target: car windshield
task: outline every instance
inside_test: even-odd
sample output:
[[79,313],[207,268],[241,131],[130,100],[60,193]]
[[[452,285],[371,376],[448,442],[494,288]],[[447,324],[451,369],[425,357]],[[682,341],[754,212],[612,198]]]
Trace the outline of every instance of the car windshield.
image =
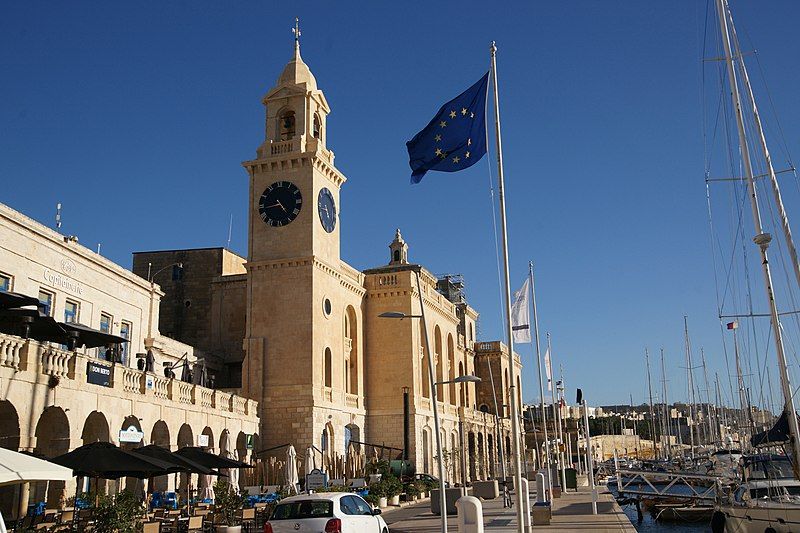
[[271,520],[284,520],[314,518],[324,518],[333,516],[333,503],[329,500],[303,500],[283,503],[278,504],[272,514]]

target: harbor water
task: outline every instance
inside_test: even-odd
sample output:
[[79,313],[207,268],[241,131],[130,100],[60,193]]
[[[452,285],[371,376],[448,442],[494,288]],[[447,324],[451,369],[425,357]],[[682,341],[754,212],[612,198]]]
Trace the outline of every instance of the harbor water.
[[709,533],[711,529],[709,524],[688,524],[669,522],[657,522],[649,512],[644,511],[642,522],[638,521],[636,508],[633,504],[621,506],[633,525],[639,533]]

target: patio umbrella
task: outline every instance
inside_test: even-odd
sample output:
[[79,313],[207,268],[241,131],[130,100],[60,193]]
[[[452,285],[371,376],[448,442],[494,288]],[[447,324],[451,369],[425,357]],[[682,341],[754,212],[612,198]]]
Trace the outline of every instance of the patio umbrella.
[[133,453],[144,456],[148,458],[153,458],[173,464],[168,473],[185,472],[212,475],[221,475],[211,468],[202,465],[190,459],[176,453],[171,452],[165,448],[155,445],[148,445],[131,450]]
[[[0,448],[0,487],[32,481],[69,481],[73,476],[72,471],[68,468],[28,455],[5,449]],[[0,533],[6,533],[6,528],[1,512],[0,515]]]
[[294,446],[290,445],[287,449],[287,458],[285,466],[285,479],[287,484],[290,488],[290,492],[299,493],[298,488],[299,481],[298,477],[297,462],[296,458],[297,456]]
[[73,469],[73,476],[78,476],[108,479],[118,479],[122,477],[131,477],[143,479],[169,473],[174,464],[153,457],[149,457],[120,449],[112,443],[102,442],[89,443],[57,457],[53,458],[52,462]]
[[315,452],[312,447],[308,447],[306,451],[305,462],[305,473],[309,475],[316,466]]
[[0,309],[7,309],[24,307],[29,306],[37,306],[39,302],[38,298],[33,297],[18,293],[12,292],[4,292],[0,291]]
[[62,328],[66,330],[68,334],[76,337],[76,347],[84,346],[90,348],[105,346],[112,344],[119,344],[130,341],[122,337],[108,333],[77,323],[58,323]]
[[[239,492],[239,468],[230,468],[226,470],[229,483],[234,491],[238,494]],[[235,450],[233,449],[232,440],[230,433],[226,431],[224,445],[225,452],[224,453],[224,457],[231,460],[236,460]]]
[[58,324],[53,318],[40,313],[38,309],[14,308],[12,309],[0,309],[0,332],[40,341],[48,341],[62,343],[67,343],[68,339],[65,329]]
[[198,447],[185,447],[180,449],[175,453],[209,468],[251,468],[252,466],[248,464],[209,453]]

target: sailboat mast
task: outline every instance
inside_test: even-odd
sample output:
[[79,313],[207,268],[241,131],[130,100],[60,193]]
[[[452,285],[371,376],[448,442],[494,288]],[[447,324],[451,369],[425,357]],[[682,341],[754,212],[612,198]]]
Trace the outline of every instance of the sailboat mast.
[[694,389],[692,363],[688,332],[688,323],[687,316],[684,315],[684,323],[685,343],[687,367],[687,375],[689,395],[688,401],[689,403],[689,416],[688,425],[690,440],[690,454],[693,459],[694,457],[695,442],[694,431],[695,410],[694,397]]
[[666,443],[667,458],[671,458],[671,413],[668,401],[664,359],[664,350],[662,347],[660,351],[662,381],[664,412],[664,422],[666,430]]
[[655,459],[657,455],[656,438],[655,431],[654,416],[653,401],[651,379],[649,360],[649,353],[647,348],[645,348],[646,363],[648,383],[649,406],[650,418],[650,437],[652,441],[653,451],[653,458]]
[[[746,135],[741,103],[733,60],[728,24],[728,8],[726,0],[716,0],[718,15],[728,74],[732,104],[735,112],[741,152],[750,196],[753,219],[756,233],[753,241],[759,246],[767,300],[770,307],[771,323],[776,350],[782,390],[784,397],[784,411],[787,415],[792,444],[792,458],[796,469],[800,464],[800,431],[794,406],[783,339],[772,282],[771,271],[767,251],[772,236],[763,231],[752,167]],[[740,67],[744,70],[744,64]]]
[[704,379],[706,395],[706,401],[708,424],[708,436],[711,443],[716,442],[716,435],[714,431],[714,413],[712,409],[711,394],[709,387],[707,368],[703,348],[701,348],[701,355]]

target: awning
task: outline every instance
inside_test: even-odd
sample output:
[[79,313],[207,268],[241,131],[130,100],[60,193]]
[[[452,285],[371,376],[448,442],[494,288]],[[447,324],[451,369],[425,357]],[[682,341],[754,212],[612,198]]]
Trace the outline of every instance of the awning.
[[174,471],[179,472],[188,472],[209,475],[223,475],[218,472],[181,455],[171,452],[165,448],[155,445],[147,445],[133,450],[133,453],[145,456],[145,457],[158,459],[175,465]]
[[40,303],[37,298],[14,292],[4,292],[0,291],[0,309],[8,309],[32,306],[36,306]]
[[67,335],[65,329],[51,317],[43,315],[36,309],[10,308],[12,309],[0,309],[0,333],[14,335],[39,341],[57,342],[63,344],[67,344]]
[[59,323],[67,332],[67,337],[74,337],[76,340],[76,347],[84,346],[88,348],[92,348],[127,342],[130,342],[125,338],[98,330],[78,323]]
[[111,443],[103,442],[96,442],[79,447],[67,453],[52,459],[53,462],[72,469],[75,476],[94,477],[106,479],[118,479],[122,477],[133,477],[141,479],[167,474],[175,465],[158,459],[137,454],[123,450]]
[[25,454],[10,450],[0,448],[0,486],[9,485],[32,481],[67,481],[73,478],[72,470],[54,463]]

